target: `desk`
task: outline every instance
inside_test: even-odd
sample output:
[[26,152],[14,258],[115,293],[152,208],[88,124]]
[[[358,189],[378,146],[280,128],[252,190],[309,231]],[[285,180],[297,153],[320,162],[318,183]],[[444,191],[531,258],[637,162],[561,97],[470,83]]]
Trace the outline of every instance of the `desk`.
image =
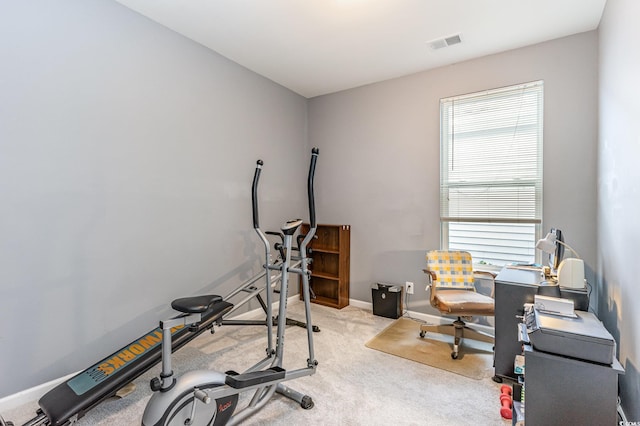
[[[495,339],[494,362],[495,373],[494,380],[500,382],[504,379],[516,380],[516,376],[513,370],[515,356],[522,353],[522,346],[518,339],[518,325],[524,312],[523,307],[524,303],[533,303],[541,277],[538,271],[516,269],[504,267],[495,279]],[[569,289],[561,288],[561,297],[573,300],[576,310],[588,311],[589,305],[589,299],[586,289]]]

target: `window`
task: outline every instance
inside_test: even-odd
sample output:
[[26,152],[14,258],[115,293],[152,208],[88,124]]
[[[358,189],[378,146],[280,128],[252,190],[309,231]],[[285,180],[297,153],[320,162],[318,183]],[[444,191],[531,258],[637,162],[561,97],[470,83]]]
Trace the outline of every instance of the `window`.
[[442,247],[469,251],[476,262],[499,266],[514,262],[536,262],[535,243],[541,236],[542,200],[543,81],[529,83],[444,99],[440,100],[441,126],[440,211]]

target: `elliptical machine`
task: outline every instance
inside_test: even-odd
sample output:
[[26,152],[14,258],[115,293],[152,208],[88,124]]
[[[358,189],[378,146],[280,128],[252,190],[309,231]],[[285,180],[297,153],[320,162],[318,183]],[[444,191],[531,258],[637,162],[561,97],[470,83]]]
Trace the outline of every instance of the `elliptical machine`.
[[[263,162],[258,160],[252,185],[253,225],[265,247],[266,293],[267,319],[272,317],[273,292],[270,271],[276,270],[281,272],[281,282],[275,350],[273,346],[273,324],[267,320],[267,340],[266,357],[241,374],[231,371],[224,373],[209,370],[191,371],[176,379],[171,368],[171,328],[194,325],[199,322],[203,313],[222,300],[221,296],[211,295],[190,297],[174,300],[170,306],[183,314],[159,323],[163,333],[162,346],[162,373],[151,381],[151,388],[154,392],[145,409],[142,421],[143,426],[214,425],[237,424],[263,408],[276,391],[299,403],[305,410],[314,406],[312,398],[283,385],[286,381],[314,374],[318,363],[314,358],[313,337],[310,307],[310,294],[307,246],[314,236],[317,226],[316,222],[313,184],[316,163],[319,151],[313,147],[308,177],[308,194],[310,229],[299,245],[300,268],[291,267],[292,239],[303,221],[299,219],[287,221],[281,228],[284,239],[284,260],[280,263],[272,263],[269,240],[259,226],[257,189]],[[287,297],[290,272],[302,276],[302,296],[305,307],[309,356],[306,368],[288,371],[283,368],[284,338],[286,325]],[[254,391],[249,403],[236,412],[240,392]]]

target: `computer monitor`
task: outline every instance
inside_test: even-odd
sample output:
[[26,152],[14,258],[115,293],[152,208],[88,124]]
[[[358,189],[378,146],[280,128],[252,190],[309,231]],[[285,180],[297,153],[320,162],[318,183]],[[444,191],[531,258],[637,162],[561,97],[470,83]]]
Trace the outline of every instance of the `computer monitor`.
[[[560,264],[563,258],[564,252],[564,245],[556,243],[555,253],[549,255],[549,265],[553,271],[557,271]],[[557,241],[564,242],[561,230],[553,228],[549,231],[555,235]]]

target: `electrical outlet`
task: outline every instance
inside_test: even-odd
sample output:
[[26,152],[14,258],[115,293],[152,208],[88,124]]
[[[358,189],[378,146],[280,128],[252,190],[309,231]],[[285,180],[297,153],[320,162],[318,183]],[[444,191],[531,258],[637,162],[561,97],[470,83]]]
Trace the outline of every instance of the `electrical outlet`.
[[414,283],[412,282],[408,282],[408,280],[405,284],[405,286],[407,294],[414,294]]

